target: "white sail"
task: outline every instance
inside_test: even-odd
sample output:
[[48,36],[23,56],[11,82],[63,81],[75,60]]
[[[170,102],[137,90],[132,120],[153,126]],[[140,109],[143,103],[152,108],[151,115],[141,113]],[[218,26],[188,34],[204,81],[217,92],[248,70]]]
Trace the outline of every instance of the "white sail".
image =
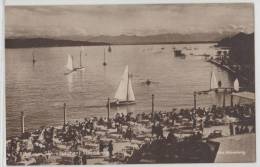
[[128,100],[131,101],[135,101],[135,98],[132,86],[131,78],[129,78],[128,92]]
[[68,68],[66,69],[73,70],[73,63],[72,56],[70,55],[68,55],[68,59],[66,67]]
[[235,91],[239,91],[239,82],[237,78],[236,79],[234,82],[234,89]]
[[216,77],[214,72],[211,73],[210,85],[210,89],[214,89],[218,88],[218,85]]
[[119,86],[115,94],[115,97],[114,98],[120,101],[126,101],[127,99],[127,89],[128,85],[127,87],[128,83],[128,66],[126,66],[123,74],[121,78]]
[[42,142],[43,143],[45,141],[44,136],[45,129],[43,129],[38,139],[38,141]]

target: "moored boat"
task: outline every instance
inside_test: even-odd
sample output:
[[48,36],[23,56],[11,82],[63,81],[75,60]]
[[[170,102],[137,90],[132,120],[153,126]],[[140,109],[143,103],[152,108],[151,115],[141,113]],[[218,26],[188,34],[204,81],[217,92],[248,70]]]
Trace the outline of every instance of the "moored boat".
[[186,55],[181,52],[183,51],[175,49],[174,50],[174,56],[177,57],[185,57]]
[[104,57],[103,66],[105,66],[107,65],[106,61],[106,57],[105,50],[104,48],[104,55],[103,59]]
[[33,57],[33,61],[32,59],[34,65],[36,62],[35,55],[35,51],[33,51],[32,55]]
[[109,44],[108,51],[109,52],[113,51],[112,50],[110,45]]

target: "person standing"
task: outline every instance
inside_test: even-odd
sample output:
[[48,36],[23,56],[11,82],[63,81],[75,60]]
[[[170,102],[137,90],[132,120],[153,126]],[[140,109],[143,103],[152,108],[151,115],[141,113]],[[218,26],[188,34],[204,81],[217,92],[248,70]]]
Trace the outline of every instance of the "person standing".
[[203,135],[204,129],[204,122],[205,121],[201,120],[200,129]]
[[77,155],[76,155],[73,160],[73,164],[76,165],[80,165],[80,157]]
[[104,148],[104,145],[102,140],[100,140],[99,145],[99,152],[102,153]]
[[86,165],[87,163],[87,155],[84,153],[82,157],[82,165]]
[[113,152],[113,147],[112,140],[110,140],[108,147],[109,154],[109,158],[112,158]]
[[230,123],[229,126],[230,131],[230,135],[233,136],[234,134],[234,130],[233,123]]

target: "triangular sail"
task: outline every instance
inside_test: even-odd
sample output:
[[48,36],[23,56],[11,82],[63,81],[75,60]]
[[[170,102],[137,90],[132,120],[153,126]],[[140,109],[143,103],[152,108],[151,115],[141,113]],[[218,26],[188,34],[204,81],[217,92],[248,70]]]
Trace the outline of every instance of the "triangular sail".
[[131,78],[129,78],[128,92],[128,100],[131,101],[135,101],[135,98],[132,86]]
[[211,73],[210,85],[210,89],[217,89],[218,87],[218,85],[216,77],[214,72]]
[[120,101],[126,101],[127,99],[127,89],[128,85],[127,87],[128,81],[128,66],[126,66],[123,74],[121,78],[119,86],[115,94],[115,97],[114,98]]
[[235,91],[239,91],[239,82],[237,78],[236,79],[234,82],[234,89]]
[[68,55],[67,65],[66,66],[68,70],[73,70],[73,63],[72,56],[70,55]]
[[42,142],[43,143],[45,141],[44,136],[45,129],[43,129],[38,139],[38,141]]

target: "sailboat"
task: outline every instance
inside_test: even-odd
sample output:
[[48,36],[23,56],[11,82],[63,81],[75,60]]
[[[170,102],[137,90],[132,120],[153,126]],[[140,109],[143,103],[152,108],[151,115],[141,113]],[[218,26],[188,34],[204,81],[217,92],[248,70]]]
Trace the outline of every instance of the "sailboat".
[[211,72],[210,85],[210,90],[213,90],[218,88],[218,85],[216,77],[214,72]]
[[32,55],[33,57],[33,61],[32,59],[34,65],[36,62],[35,55],[35,51],[33,51]]
[[135,98],[132,86],[131,77],[129,76],[128,67],[129,66],[126,66],[123,74],[121,80],[114,97],[115,99],[115,101],[111,102],[110,105],[111,107],[115,106],[128,105],[135,104]]
[[79,66],[78,67],[74,67],[73,64],[73,56],[72,56],[69,54],[68,53],[68,58],[66,68],[70,71],[64,74],[67,75],[75,71],[79,70],[83,70],[86,68],[82,66],[82,49],[80,52]]
[[106,66],[107,65],[106,61],[105,48],[104,51],[104,57],[103,66]]
[[234,82],[234,90],[238,92],[240,87],[239,86],[239,82],[237,78],[236,79]]
[[69,71],[64,74],[67,75],[77,70],[73,67],[73,58],[69,53],[68,56],[66,67]]
[[79,63],[79,67],[76,67],[73,69],[78,70],[84,70],[86,68],[82,66],[82,49],[80,52]]
[[109,44],[108,51],[109,52],[113,51],[112,50],[110,45]]

